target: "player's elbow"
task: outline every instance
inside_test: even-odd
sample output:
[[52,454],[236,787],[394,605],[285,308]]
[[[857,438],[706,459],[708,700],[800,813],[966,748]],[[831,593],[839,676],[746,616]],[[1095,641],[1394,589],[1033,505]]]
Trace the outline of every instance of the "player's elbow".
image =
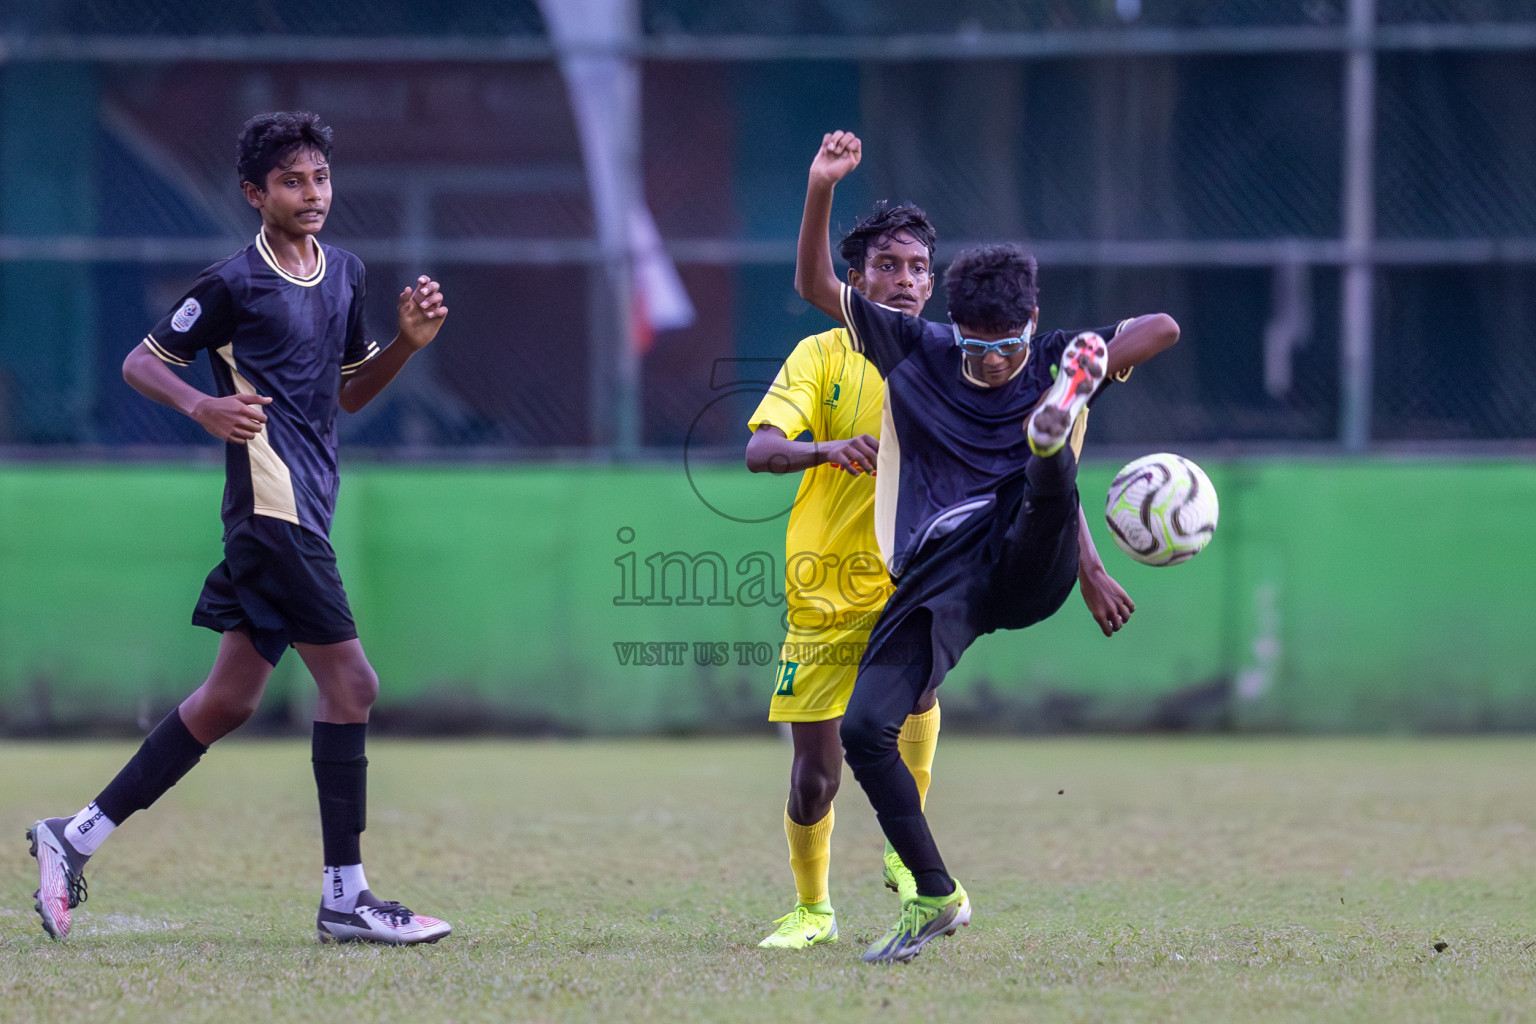
[[795,276],[795,287],[798,295],[813,306],[840,322],[844,321],[841,306],[841,285],[834,275],[823,277],[797,264]]
[[769,471],[770,467],[768,454],[763,445],[759,444],[757,434],[747,444],[745,451],[745,460],[748,470],[753,473],[759,473]]
[[343,377],[337,397],[337,402],[340,409],[349,414],[354,414],[367,405],[371,396],[364,393],[362,389],[357,386],[358,380],[354,377]]
[[155,357],[145,349],[144,345],[141,343],[130,351],[123,361],[121,372],[125,382],[136,390],[140,390],[140,382],[143,376],[141,371],[142,359],[147,358],[154,359]]
[[803,299],[814,304],[816,300],[815,291],[812,285],[811,276],[805,268],[797,264],[794,279],[794,284],[797,294]]
[[1178,324],[1172,317],[1165,313],[1152,314],[1152,328],[1155,348],[1155,352],[1162,352],[1173,346],[1178,340],[1180,336],[1180,328]]

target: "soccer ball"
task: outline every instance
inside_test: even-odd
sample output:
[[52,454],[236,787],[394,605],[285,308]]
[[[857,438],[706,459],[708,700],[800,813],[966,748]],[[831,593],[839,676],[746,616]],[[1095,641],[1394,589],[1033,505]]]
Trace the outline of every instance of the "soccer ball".
[[1193,462],[1175,454],[1159,453],[1141,457],[1122,468],[1111,482],[1106,503],[1106,519],[1117,546],[1133,559],[1151,566],[1173,565],[1191,559],[1205,547],[1215,532],[1219,511],[1218,497],[1207,475]]

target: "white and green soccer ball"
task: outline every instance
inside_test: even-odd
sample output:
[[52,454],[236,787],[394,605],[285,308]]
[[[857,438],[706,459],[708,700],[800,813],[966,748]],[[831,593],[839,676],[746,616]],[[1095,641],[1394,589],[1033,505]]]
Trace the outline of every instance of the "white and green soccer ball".
[[1193,462],[1176,454],[1158,453],[1142,457],[1121,468],[1110,485],[1106,505],[1106,520],[1118,547],[1136,561],[1153,566],[1175,565],[1195,557],[1210,541],[1218,524],[1219,506],[1217,495],[1207,475]]

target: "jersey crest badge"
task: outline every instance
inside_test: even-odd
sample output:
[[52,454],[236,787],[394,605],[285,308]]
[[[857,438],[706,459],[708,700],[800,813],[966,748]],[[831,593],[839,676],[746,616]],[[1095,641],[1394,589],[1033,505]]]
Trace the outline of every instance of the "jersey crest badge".
[[174,331],[181,333],[186,333],[191,329],[201,314],[201,306],[195,298],[189,297],[173,316],[171,320],[171,326]]

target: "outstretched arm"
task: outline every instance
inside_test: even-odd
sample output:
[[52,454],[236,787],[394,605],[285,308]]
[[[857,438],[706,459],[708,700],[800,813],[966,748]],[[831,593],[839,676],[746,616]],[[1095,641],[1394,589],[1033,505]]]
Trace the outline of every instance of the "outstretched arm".
[[764,424],[754,432],[746,448],[746,462],[750,471],[781,474],[800,471],[824,464],[833,464],[854,475],[865,473],[874,474],[876,467],[878,440],[866,434],[851,438],[826,442],[790,440],[779,427]]
[[1108,574],[1094,544],[1085,514],[1080,504],[1078,513],[1080,558],[1079,567],[1079,587],[1086,605],[1106,637],[1111,636],[1126,624],[1135,609],[1134,603],[1124,589]]
[[861,158],[861,142],[852,132],[837,131],[826,135],[811,167],[797,250],[795,285],[800,296],[839,322],[843,321],[841,306],[841,287],[832,258],[829,237],[833,191],[836,184],[857,166]]
[[1116,333],[1108,346],[1108,375],[1113,376],[1146,361],[1176,343],[1180,335],[1180,328],[1173,318],[1162,312],[1137,317]]
[[439,284],[424,275],[419,277],[414,289],[406,287],[397,299],[398,333],[394,340],[376,356],[343,381],[338,404],[346,411],[353,413],[364,407],[392,381],[410,358],[434,339],[448,313]]
[[125,381],[144,396],[184,414],[198,422],[208,433],[227,442],[245,444],[260,432],[267,418],[263,406],[273,401],[270,397],[243,394],[221,397],[207,395],[184,381],[142,342],[125,359],[122,370]]

